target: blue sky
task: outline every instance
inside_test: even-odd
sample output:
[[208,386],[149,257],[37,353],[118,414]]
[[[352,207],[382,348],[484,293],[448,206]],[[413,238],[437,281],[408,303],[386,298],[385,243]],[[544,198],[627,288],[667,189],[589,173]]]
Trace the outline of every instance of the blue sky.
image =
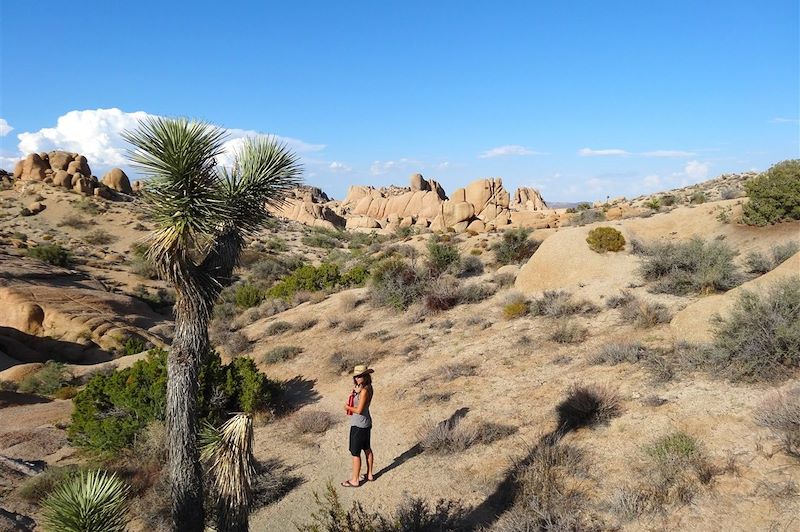
[[550,2],[382,2],[74,2],[2,0],[3,28],[24,28],[47,14],[63,26],[39,24],[34,36],[24,31],[1,31],[0,166],[9,167],[22,151],[61,148],[86,153],[96,172],[125,161],[118,130],[136,123],[134,112],[198,117],[232,129],[232,138],[258,132],[280,135],[303,157],[307,181],[341,198],[350,184],[407,184],[408,175],[418,171],[441,182],[450,191],[480,177],[501,176],[508,187],[529,186],[540,188],[546,200],[589,200],[663,190],[733,171],[762,170],[783,159],[800,157],[800,18],[797,1]]

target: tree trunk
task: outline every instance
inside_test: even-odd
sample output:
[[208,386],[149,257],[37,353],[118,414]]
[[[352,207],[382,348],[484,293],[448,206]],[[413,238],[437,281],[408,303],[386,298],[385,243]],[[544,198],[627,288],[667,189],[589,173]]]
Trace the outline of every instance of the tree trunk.
[[176,532],[202,532],[204,528],[203,485],[197,438],[199,371],[202,359],[208,349],[208,313],[201,297],[179,294],[175,309],[175,334],[168,357],[168,373],[166,419],[169,470],[171,483],[172,505],[172,530]]

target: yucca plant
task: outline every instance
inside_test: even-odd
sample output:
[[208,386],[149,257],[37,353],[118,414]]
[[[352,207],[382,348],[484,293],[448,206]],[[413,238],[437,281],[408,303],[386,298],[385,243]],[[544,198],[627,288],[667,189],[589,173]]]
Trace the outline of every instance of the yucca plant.
[[253,496],[253,487],[256,471],[252,449],[253,439],[252,418],[245,414],[238,414],[229,420],[219,429],[207,425],[202,437],[201,458],[207,465],[214,491],[213,496],[215,502],[216,530],[230,532],[246,532],[248,528],[248,518]]
[[167,406],[165,414],[169,454],[168,461],[172,494],[172,529],[176,531],[201,532],[204,524],[202,477],[197,444],[197,407],[198,375],[202,357],[209,351],[208,326],[215,301],[224,285],[229,284],[247,236],[258,229],[268,219],[267,204],[282,202],[288,191],[300,182],[301,167],[296,156],[274,138],[247,139],[234,155],[232,168],[221,169],[215,161],[223,152],[225,133],[218,128],[204,122],[156,117],[143,120],[135,131],[124,133],[124,137],[133,147],[130,156],[133,165],[149,179],[141,203],[157,226],[149,237],[147,257],[152,261],[160,276],[175,288],[175,334],[168,358]]
[[129,489],[116,475],[98,470],[81,473],[58,486],[43,502],[43,529],[49,532],[121,532],[125,530],[128,520],[126,497]]

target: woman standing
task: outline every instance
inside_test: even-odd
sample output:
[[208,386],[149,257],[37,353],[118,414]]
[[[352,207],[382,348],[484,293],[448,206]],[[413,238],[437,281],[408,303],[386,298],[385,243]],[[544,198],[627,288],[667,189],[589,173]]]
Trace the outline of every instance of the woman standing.
[[351,399],[345,407],[346,414],[350,416],[350,425],[349,448],[352,458],[352,473],[350,478],[340,484],[344,487],[359,487],[361,480],[360,476],[361,466],[361,452],[364,452],[367,466],[366,481],[373,481],[373,465],[374,459],[370,441],[372,423],[369,408],[373,395],[371,376],[374,370],[362,365],[357,365],[353,372],[353,381],[354,387],[351,395]]

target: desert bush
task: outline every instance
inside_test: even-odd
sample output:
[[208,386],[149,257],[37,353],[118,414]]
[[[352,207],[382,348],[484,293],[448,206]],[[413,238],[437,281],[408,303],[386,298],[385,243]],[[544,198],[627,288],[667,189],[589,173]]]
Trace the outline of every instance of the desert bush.
[[758,406],[754,413],[755,420],[760,425],[770,429],[776,435],[780,438],[787,453],[800,458],[800,385],[795,385],[782,391],[777,390],[768,395]]
[[333,416],[328,412],[320,410],[301,410],[292,416],[292,423],[296,431],[302,434],[323,434],[334,425],[335,421]]
[[734,380],[756,381],[781,379],[791,375],[800,365],[800,276],[791,276],[775,284],[764,294],[743,291],[727,318],[719,319],[715,327],[715,338],[710,367]]
[[726,187],[720,190],[720,198],[723,200],[727,200],[734,199],[739,197],[739,192],[736,188]]
[[588,511],[588,496],[579,488],[585,481],[586,469],[582,452],[572,446],[546,442],[542,442],[531,449],[527,456],[514,469],[508,482],[509,489],[505,495],[510,499],[511,507],[502,514],[491,530],[497,532],[542,531],[564,532],[569,531],[598,532],[609,529]]
[[585,340],[588,335],[588,330],[576,322],[565,318],[557,321],[549,337],[552,340],[559,343],[579,343]]
[[80,472],[57,487],[43,502],[43,524],[47,530],[55,532],[84,532],[89,531],[122,532],[126,531],[129,518],[126,498],[128,494],[128,488],[116,475],[101,471]]
[[78,215],[72,214],[68,214],[57,224],[59,227],[64,226],[79,229],[84,229],[89,226],[92,222]]
[[667,206],[671,206],[675,204],[677,200],[677,199],[674,195],[670,194],[667,194],[660,197],[660,201],[662,205]]
[[530,310],[530,302],[521,294],[517,292],[510,292],[505,298],[503,304],[503,313],[505,318],[509,320],[523,316],[528,314]]
[[658,197],[654,197],[644,202],[645,207],[650,208],[648,209],[656,210],[660,209],[661,205],[662,205],[661,201]]
[[288,322],[282,321],[275,321],[268,326],[265,330],[265,334],[269,336],[273,336],[281,334],[288,331],[292,329],[292,324]]
[[449,275],[443,275],[427,287],[424,291],[424,300],[425,308],[431,312],[437,312],[447,310],[455,306],[461,302],[462,294],[462,286],[459,280]]
[[790,241],[783,244],[777,244],[771,247],[769,256],[757,251],[752,252],[747,255],[745,261],[749,273],[765,274],[775,268],[790,258],[800,250],[800,244],[796,241]]
[[614,309],[622,307],[635,300],[636,298],[630,291],[626,290],[621,290],[618,295],[609,296],[606,302],[606,307],[610,309]]
[[570,225],[581,226],[605,220],[605,215],[602,210],[596,209],[589,209],[580,211],[568,221]]
[[511,435],[517,430],[513,427],[484,421],[477,422],[471,425],[462,423],[458,417],[441,422],[428,422],[420,430],[420,445],[424,451],[439,454],[450,454],[462,452],[476,444],[488,444]]
[[352,371],[355,366],[359,364],[365,364],[369,367],[376,361],[386,355],[386,351],[380,346],[373,343],[356,344],[346,349],[337,350],[329,356],[328,360],[335,373],[339,374]]
[[743,280],[733,260],[736,254],[728,245],[719,240],[708,242],[696,237],[686,242],[676,242],[656,243],[644,246],[643,255],[640,271],[645,280],[653,282],[652,291],[656,292],[683,295],[693,292],[707,293],[717,291],[726,291],[738,285]]
[[80,470],[77,465],[67,465],[65,466],[49,466],[41,473],[29,478],[25,479],[15,493],[19,497],[24,500],[33,503],[39,503],[49,495],[57,487],[77,475]]
[[635,363],[648,356],[649,350],[641,344],[636,342],[627,342],[617,343],[615,342],[603,345],[598,352],[589,359],[590,363],[595,364],[600,364],[615,365],[624,362]]
[[616,252],[623,250],[625,246],[625,239],[620,231],[610,227],[598,227],[591,230],[588,234],[586,241],[591,249],[597,253]]
[[535,252],[541,244],[541,241],[530,239],[531,229],[521,227],[504,231],[502,240],[498,241],[489,248],[494,252],[497,263],[502,265],[511,264],[524,264]]
[[552,290],[543,292],[541,297],[535,298],[531,303],[530,308],[531,314],[554,317],[561,317],[576,314],[593,312],[597,310],[597,306],[586,300],[574,301],[570,293],[564,290]]
[[431,271],[435,273],[440,273],[446,271],[451,268],[457,268],[461,258],[458,249],[453,242],[446,242],[442,240],[434,234],[432,234],[426,246],[428,253],[428,266]]
[[70,378],[63,363],[49,360],[37,371],[23,378],[18,387],[18,391],[24,393],[32,393],[49,396],[54,394],[68,382]]
[[[163,421],[166,401],[166,351],[153,348],[145,359],[136,362],[131,367],[108,374],[97,374],[90,379],[84,389],[73,399],[74,407],[68,433],[70,441],[75,445],[100,451],[114,452],[130,446],[138,434],[152,421]],[[238,358],[224,366],[218,355],[212,351],[204,359],[199,378],[199,417],[215,422],[221,420],[231,411],[255,412],[268,406],[273,402],[277,387],[258,371],[253,361],[247,358]]]
[[352,332],[360,330],[364,326],[366,322],[366,318],[351,315],[347,315],[342,319],[341,326],[341,330],[345,332]]
[[32,247],[31,247],[26,250],[26,255],[35,259],[57,266],[66,267],[70,264],[72,257],[69,251],[57,244],[38,244]]
[[304,350],[300,347],[294,346],[279,346],[272,349],[263,356],[263,361],[268,364],[272,364],[289,360],[300,354]]
[[465,529],[468,525],[466,518],[467,512],[461,503],[439,499],[432,508],[421,498],[407,498],[400,503],[394,513],[386,515],[366,511],[359,501],[353,501],[351,508],[347,509],[342,504],[336,489],[328,482],[324,495],[313,492],[318,509],[312,513],[310,523],[296,525],[299,532],[421,532],[425,531],[448,532],[457,532]]
[[249,283],[242,283],[235,287],[235,299],[236,305],[240,308],[248,309],[260,305],[264,299],[266,294],[259,286]]
[[691,204],[704,204],[707,200],[706,194],[702,191],[696,191],[691,195],[689,199]]
[[147,349],[147,342],[143,339],[137,336],[130,336],[125,339],[121,346],[121,351],[124,356],[132,355],[140,353]]
[[660,303],[641,301],[637,298],[633,298],[621,307],[621,315],[623,320],[628,323],[632,323],[636,328],[650,328],[660,324],[668,323],[672,320],[672,315],[666,306]]
[[665,506],[672,504],[686,504],[691,502],[701,484],[709,484],[718,471],[711,463],[696,438],[681,432],[675,432],[661,437],[643,449],[646,461],[639,469],[641,478],[637,485],[624,488],[618,491],[614,498],[612,505],[625,519],[632,519],[644,513],[662,511]]
[[570,387],[565,398],[556,407],[559,431],[566,432],[585,427],[590,427],[607,422],[621,413],[621,401],[616,391],[607,386],[599,385],[585,385],[577,384]]
[[84,235],[83,239],[86,243],[94,245],[106,245],[111,243],[115,241],[116,237],[106,231],[102,229],[96,229]]
[[296,332],[304,331],[312,328],[317,324],[319,320],[314,317],[306,317],[300,319],[294,323],[293,327]]
[[424,290],[424,277],[405,261],[398,258],[389,258],[379,263],[373,268],[369,294],[372,301],[379,306],[388,306],[400,310],[405,310],[415,301],[420,298]]
[[469,277],[479,275],[484,272],[484,265],[481,259],[473,255],[465,257],[461,260],[458,274],[461,277]]
[[493,277],[493,281],[497,284],[499,288],[506,288],[510,287],[514,285],[516,279],[516,275],[512,273],[506,272],[508,273],[501,273],[497,274]]
[[325,249],[333,249],[341,246],[343,238],[341,232],[333,230],[329,230],[321,228],[312,228],[301,238],[301,242],[307,246]]
[[749,200],[743,207],[743,220],[746,224],[761,226],[788,220],[795,220],[800,219],[800,158],[781,162],[773,166],[764,173],[745,183],[745,187]]
[[490,284],[477,282],[475,283],[466,284],[461,287],[459,302],[465,304],[478,303],[487,299],[496,293],[496,287]]
[[332,290],[337,287],[344,288],[363,284],[367,277],[367,272],[357,265],[358,270],[354,272],[345,272],[344,276],[340,273],[338,265],[331,263],[323,263],[318,266],[305,265],[298,268],[272,287],[267,293],[271,297],[284,299],[288,300],[300,291],[314,292],[324,290]]

